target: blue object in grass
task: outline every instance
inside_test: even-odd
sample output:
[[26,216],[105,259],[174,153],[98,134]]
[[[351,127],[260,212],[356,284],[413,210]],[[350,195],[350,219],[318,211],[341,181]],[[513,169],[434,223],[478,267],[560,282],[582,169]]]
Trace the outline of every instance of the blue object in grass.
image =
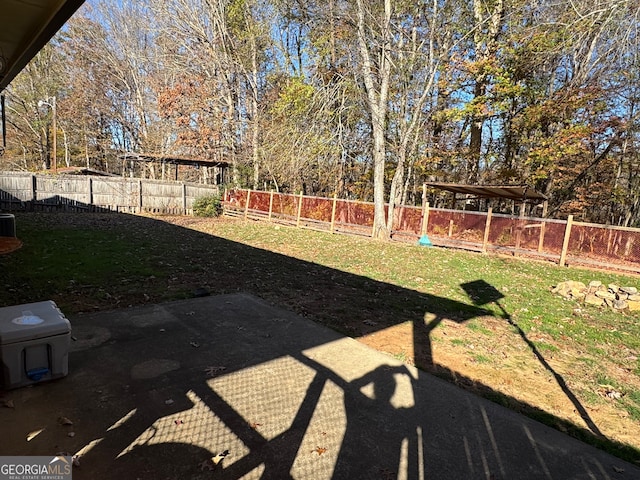
[[418,245],[423,246],[433,246],[433,244],[432,243],[427,235],[422,235],[419,240],[418,243]]

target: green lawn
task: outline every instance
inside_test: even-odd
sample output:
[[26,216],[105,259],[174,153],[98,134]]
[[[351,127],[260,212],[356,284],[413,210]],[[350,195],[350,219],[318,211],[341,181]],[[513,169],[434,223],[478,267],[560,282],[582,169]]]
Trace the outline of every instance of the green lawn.
[[[529,370],[557,387],[560,376],[574,403],[593,413],[595,424],[598,410],[604,408],[619,412],[619,426],[592,438],[595,443],[633,461],[640,460],[640,442],[621,449],[616,433],[640,421],[640,314],[580,306],[551,294],[550,288],[563,280],[592,281],[640,287],[640,278],[603,271],[561,268],[554,264],[340,235],[255,222],[177,217],[144,217],[115,214],[16,213],[16,225],[23,247],[14,253],[0,256],[3,287],[0,291],[0,306],[54,299],[68,316],[79,312],[110,309],[190,297],[201,287],[213,294],[248,291],[354,337],[410,324],[424,329],[424,358],[412,354],[420,345],[407,345],[390,354],[430,371],[457,373],[457,366],[433,364],[429,356],[440,349],[465,361],[488,378],[479,378],[488,396],[510,406],[527,404],[531,411],[543,411],[542,420],[555,425],[561,423],[546,405],[512,400],[517,396],[510,392],[507,399],[490,377],[492,369],[517,375]],[[590,439],[588,428],[577,425],[577,430],[588,432],[580,438]]]

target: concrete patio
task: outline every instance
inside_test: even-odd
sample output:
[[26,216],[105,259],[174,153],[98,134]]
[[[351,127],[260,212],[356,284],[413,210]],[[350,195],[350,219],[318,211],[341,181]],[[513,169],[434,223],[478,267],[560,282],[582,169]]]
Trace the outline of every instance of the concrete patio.
[[[480,398],[294,314],[246,294],[233,294],[71,317],[73,338],[67,378],[5,392],[13,408],[0,408],[1,455],[53,455],[62,451],[77,455],[79,466],[74,468],[73,479],[287,479],[640,479],[640,469],[550,428]],[[210,458],[228,450],[227,454],[216,466]]]

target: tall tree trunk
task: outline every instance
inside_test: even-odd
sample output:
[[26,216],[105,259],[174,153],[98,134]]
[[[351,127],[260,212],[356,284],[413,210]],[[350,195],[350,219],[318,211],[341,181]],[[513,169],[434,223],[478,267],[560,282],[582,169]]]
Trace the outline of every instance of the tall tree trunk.
[[[478,72],[474,79],[474,99],[483,102],[489,80],[486,70],[486,63],[496,52],[498,39],[504,20],[504,0],[495,0],[491,2],[480,0],[474,0],[473,5],[475,22],[474,43]],[[471,116],[470,123],[469,163],[467,167],[466,182],[471,183],[477,183],[480,179],[480,167],[482,154],[483,134],[483,129],[485,117],[484,113],[475,111]],[[485,19],[485,9],[489,9],[488,15]]]
[[367,26],[365,20],[366,14],[364,0],[357,0],[357,11],[358,41],[359,51],[363,61],[363,69],[362,73],[367,97],[367,105],[370,113],[373,145],[372,155],[374,171],[374,209],[373,238],[388,239],[391,235],[386,223],[385,206],[385,169],[386,153],[385,134],[388,93],[391,67],[389,59],[391,0],[384,0],[384,18],[382,22],[380,44],[375,46],[380,50],[376,76],[367,40]]

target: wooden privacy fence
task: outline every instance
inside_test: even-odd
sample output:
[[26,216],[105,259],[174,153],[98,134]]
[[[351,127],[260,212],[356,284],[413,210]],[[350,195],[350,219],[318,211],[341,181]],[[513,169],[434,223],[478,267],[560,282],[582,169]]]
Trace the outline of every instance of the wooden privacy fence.
[[216,185],[202,185],[143,179],[116,177],[62,175],[58,176],[22,173],[1,172],[0,177],[0,210],[29,210],[106,211],[129,213],[191,214],[195,199],[220,193]]
[[[496,214],[491,211],[481,212],[430,208],[428,203],[421,207],[403,206],[397,207],[391,238],[414,242],[426,234],[434,245],[468,249],[482,252],[493,251],[518,256],[536,257],[554,261],[561,265],[577,264],[604,267],[623,271],[640,272],[640,229],[593,224],[574,221],[572,215],[566,220]],[[357,234],[369,236],[373,234],[374,203],[328,198],[249,190],[231,190],[224,194],[224,215],[264,220],[331,232]]]

